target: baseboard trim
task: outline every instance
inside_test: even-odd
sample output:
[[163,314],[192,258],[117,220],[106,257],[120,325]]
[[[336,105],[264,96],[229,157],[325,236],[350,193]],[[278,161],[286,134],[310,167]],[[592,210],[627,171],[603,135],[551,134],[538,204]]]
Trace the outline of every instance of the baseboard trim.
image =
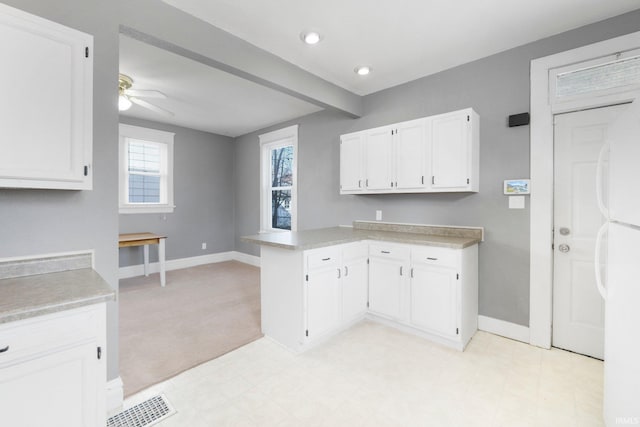
[[244,253],[243,252],[233,251],[232,254],[234,260],[241,262],[258,267],[260,267],[261,263],[261,258],[258,256],[256,256]]
[[[165,265],[166,271],[181,269],[202,265],[227,261],[234,260],[259,267],[260,265],[260,257],[255,256],[235,251],[223,252],[179,259],[167,260]],[[123,279],[140,276],[144,275],[144,264],[138,264],[119,268],[119,278]],[[159,262],[149,263],[149,273],[159,273]]]
[[123,387],[123,383],[121,377],[118,377],[114,379],[107,382],[106,387],[106,404],[107,418],[118,413],[122,410],[124,399]]
[[505,321],[481,315],[478,315],[478,329],[484,331],[519,341],[529,344],[530,340],[530,332],[528,327]]

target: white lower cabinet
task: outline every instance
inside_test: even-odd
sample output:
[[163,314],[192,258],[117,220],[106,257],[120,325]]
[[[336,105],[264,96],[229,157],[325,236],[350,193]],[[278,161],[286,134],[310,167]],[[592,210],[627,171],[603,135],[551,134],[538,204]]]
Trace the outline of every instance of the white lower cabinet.
[[267,336],[295,351],[301,351],[366,317],[422,336],[462,351],[477,330],[478,306],[478,246],[474,245],[463,249],[454,249],[373,241],[352,243],[299,251],[263,246],[261,252],[262,331]]
[[409,251],[407,247],[391,244],[380,244],[370,244],[369,255],[370,259],[369,270],[369,308],[370,312],[395,320],[401,320],[406,318],[406,307],[405,301],[407,296],[406,287],[406,274],[409,261]]
[[356,243],[326,247],[305,252],[306,271],[305,276],[305,308],[306,320],[305,339],[309,341],[314,340],[351,323],[364,316],[367,306],[367,280],[368,276],[367,265],[367,245],[362,243]]
[[68,311],[0,325],[0,350],[7,349],[0,354],[0,400],[2,424],[14,427],[49,426],[58,427],[79,427],[104,426],[106,421],[105,402],[106,377],[105,344],[105,310],[104,303]]

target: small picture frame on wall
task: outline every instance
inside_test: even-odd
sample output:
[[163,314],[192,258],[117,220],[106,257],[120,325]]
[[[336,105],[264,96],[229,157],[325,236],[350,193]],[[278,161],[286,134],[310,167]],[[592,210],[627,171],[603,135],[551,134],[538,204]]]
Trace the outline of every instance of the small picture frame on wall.
[[504,195],[517,195],[530,194],[530,179],[512,179],[510,180],[504,180]]

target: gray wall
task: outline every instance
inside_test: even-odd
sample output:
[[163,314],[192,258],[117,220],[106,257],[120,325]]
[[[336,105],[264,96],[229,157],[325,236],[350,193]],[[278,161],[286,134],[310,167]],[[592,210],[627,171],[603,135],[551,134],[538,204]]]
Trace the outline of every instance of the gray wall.
[[[96,270],[113,288],[117,290],[117,250],[116,237],[118,233],[117,191],[117,143],[118,6],[117,2],[93,0],[59,0],[55,1],[29,0],[2,0],[6,4],[94,35],[93,151],[94,189],[90,191],[36,190],[14,190],[0,189],[0,257],[11,257],[91,249],[95,249]],[[116,302],[108,305],[108,379],[118,377],[118,312]]]
[[[328,112],[321,112],[237,138],[236,147],[236,249],[254,255],[259,253],[258,247],[239,241],[240,236],[255,233],[259,227],[259,155],[258,134],[296,123],[300,124],[299,133],[298,174],[299,180],[298,229],[305,229],[351,223],[354,219],[374,219],[376,209],[382,209],[384,221],[477,226],[485,226],[486,238],[479,249],[480,314],[524,325],[529,324],[529,209],[519,210],[509,210],[502,189],[504,179],[529,177],[529,127],[507,128],[507,115],[529,111],[529,66],[533,59],[624,34],[640,30],[640,10],[536,42],[367,96],[364,101],[365,115],[356,121]],[[345,133],[454,110],[472,106],[480,115],[480,192],[476,194],[440,194],[339,196],[339,135]]]
[[[166,260],[197,256],[234,250],[233,221],[233,201],[234,197],[233,166],[234,147],[232,138],[175,126],[121,116],[119,122],[175,133],[174,142],[174,201],[176,208],[172,214],[120,214],[120,233],[147,231],[167,235],[166,252]],[[121,267],[142,263],[142,247],[121,248],[119,263]],[[152,261],[157,260],[157,247],[153,244],[149,253]],[[203,242],[207,242],[207,249],[202,251],[201,246]]]

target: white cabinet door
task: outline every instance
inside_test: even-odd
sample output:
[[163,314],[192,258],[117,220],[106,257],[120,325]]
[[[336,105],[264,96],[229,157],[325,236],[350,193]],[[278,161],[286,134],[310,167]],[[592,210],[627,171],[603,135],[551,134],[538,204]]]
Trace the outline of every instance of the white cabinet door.
[[366,186],[367,190],[392,190],[395,179],[393,167],[394,163],[393,158],[392,127],[384,127],[367,131],[365,135],[366,182]]
[[405,289],[405,278],[408,273],[407,268],[409,261],[409,251],[407,247],[391,244],[370,244],[369,283],[369,311],[396,320],[402,320],[406,318],[406,301],[407,293]]
[[[36,358],[28,358],[23,362],[0,370],[0,400],[2,408],[2,424],[14,427],[48,426],[57,427],[83,427],[100,425],[96,419],[97,403],[96,396],[105,390],[97,391],[98,373],[95,343],[88,343],[62,351],[55,351]],[[100,420],[104,426],[104,413]]]
[[368,245],[364,243],[358,243],[344,246],[342,256],[343,271],[342,278],[342,324],[344,325],[352,322],[364,316],[367,310],[368,290],[368,266],[367,262],[368,254]]
[[0,68],[0,81],[4,82],[0,111],[0,154],[0,187],[79,189],[91,189],[92,103],[92,36],[4,5],[0,4],[0,55],[3,59],[3,64]]
[[458,333],[456,324],[457,312],[457,283],[455,270],[448,268],[436,267],[428,264],[414,263],[412,267],[410,321],[413,326],[432,332],[451,337],[455,337]]
[[342,274],[339,262],[334,262],[333,256],[332,259],[327,261],[326,266],[319,266],[313,269],[309,269],[308,275],[306,299],[307,303],[307,325],[306,336],[310,339],[314,339],[339,327],[341,322],[341,276]]
[[460,191],[469,187],[471,178],[471,172],[470,168],[471,162],[471,113],[465,109],[458,112],[434,116],[431,121],[431,166],[432,170],[431,189]]
[[425,152],[425,134],[427,123],[427,119],[420,119],[399,124],[394,131],[396,170],[396,190],[412,190],[425,188],[425,165],[426,161]]
[[340,190],[341,194],[345,194],[361,192],[364,190],[363,157],[362,147],[364,136],[362,133],[355,133],[341,136],[340,149]]

